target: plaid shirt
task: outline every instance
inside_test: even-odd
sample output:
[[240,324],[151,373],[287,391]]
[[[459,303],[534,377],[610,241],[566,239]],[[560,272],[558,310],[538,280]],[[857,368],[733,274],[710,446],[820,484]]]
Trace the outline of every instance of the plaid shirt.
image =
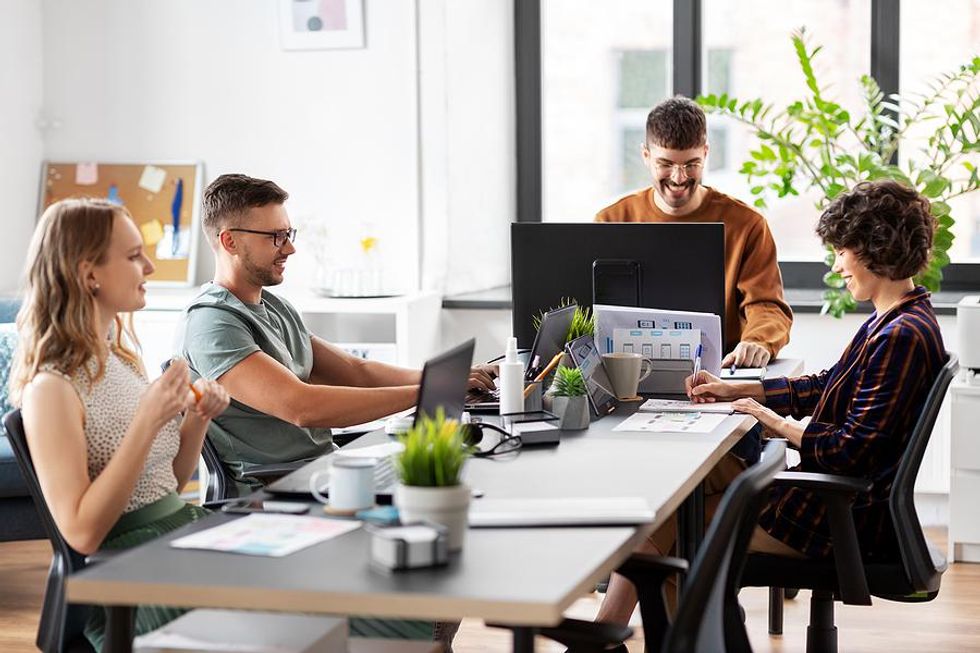
[[[895,555],[896,543],[886,504],[901,456],[930,389],[947,357],[928,291],[918,286],[883,316],[873,315],[863,324],[834,367],[817,374],[788,379],[784,377],[764,380],[766,405],[781,414],[798,418],[813,415],[803,434],[798,471],[838,474],[872,480],[872,491],[858,495],[853,511],[862,553],[868,558],[889,558]],[[768,533],[809,557],[827,557],[832,547],[824,503],[813,493],[795,488],[771,488],[768,502],[760,517],[760,524]]]

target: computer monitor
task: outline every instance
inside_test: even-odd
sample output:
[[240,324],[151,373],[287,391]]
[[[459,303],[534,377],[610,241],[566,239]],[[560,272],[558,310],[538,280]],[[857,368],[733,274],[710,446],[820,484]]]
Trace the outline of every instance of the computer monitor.
[[560,304],[563,298],[573,298],[581,307],[599,303],[715,313],[721,316],[724,325],[725,295],[724,223],[513,223],[511,227],[513,331],[522,347],[528,347],[535,337],[532,320],[534,316]]

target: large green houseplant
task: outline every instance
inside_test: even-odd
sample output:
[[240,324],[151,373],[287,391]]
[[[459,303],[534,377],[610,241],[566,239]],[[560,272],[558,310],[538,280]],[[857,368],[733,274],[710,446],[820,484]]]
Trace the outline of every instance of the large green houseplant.
[[[874,79],[866,74],[860,78],[864,101],[860,111],[852,113],[826,96],[815,75],[813,63],[822,48],[811,46],[804,27],[792,34],[792,43],[809,93],[781,110],[761,99],[739,99],[725,94],[700,96],[697,100],[707,112],[727,116],[750,127],[759,142],[739,171],[750,181],[756,207],[766,208],[766,197],[774,192],[779,197],[799,194],[800,189],[816,188],[821,195],[815,206],[821,211],[836,197],[862,181],[889,178],[913,187],[930,199],[938,225],[931,261],[917,281],[933,291],[939,290],[943,268],[950,263],[948,252],[953,241],[950,199],[977,190],[980,141],[980,55],[953,71],[935,78],[927,95],[885,96]],[[823,312],[839,317],[857,306],[840,276],[830,271],[824,275],[825,290]],[[920,153],[896,164],[898,147],[913,147],[908,134],[925,124],[932,130]],[[828,266],[832,265],[833,251],[826,256]]]

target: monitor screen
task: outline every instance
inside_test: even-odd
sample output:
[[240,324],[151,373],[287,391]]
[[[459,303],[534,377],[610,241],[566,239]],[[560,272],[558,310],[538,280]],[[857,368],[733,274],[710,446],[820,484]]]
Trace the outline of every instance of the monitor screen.
[[637,296],[641,307],[714,313],[724,318],[725,300],[725,269],[724,224],[718,223],[514,223],[511,227],[513,330],[521,347],[529,347],[534,338],[533,316],[560,305],[564,297],[590,308],[594,302],[593,293],[598,291],[606,304],[628,305]]

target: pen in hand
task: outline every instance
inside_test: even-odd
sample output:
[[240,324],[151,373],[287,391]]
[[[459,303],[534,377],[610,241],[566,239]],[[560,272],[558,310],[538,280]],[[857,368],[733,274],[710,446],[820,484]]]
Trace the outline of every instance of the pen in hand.
[[201,393],[197,389],[192,383],[188,383],[190,390],[193,394],[195,399],[195,403],[199,403],[202,397]]
[[699,373],[701,369],[702,360],[702,345],[698,344],[694,361],[693,375],[692,378],[694,384],[696,384]]

